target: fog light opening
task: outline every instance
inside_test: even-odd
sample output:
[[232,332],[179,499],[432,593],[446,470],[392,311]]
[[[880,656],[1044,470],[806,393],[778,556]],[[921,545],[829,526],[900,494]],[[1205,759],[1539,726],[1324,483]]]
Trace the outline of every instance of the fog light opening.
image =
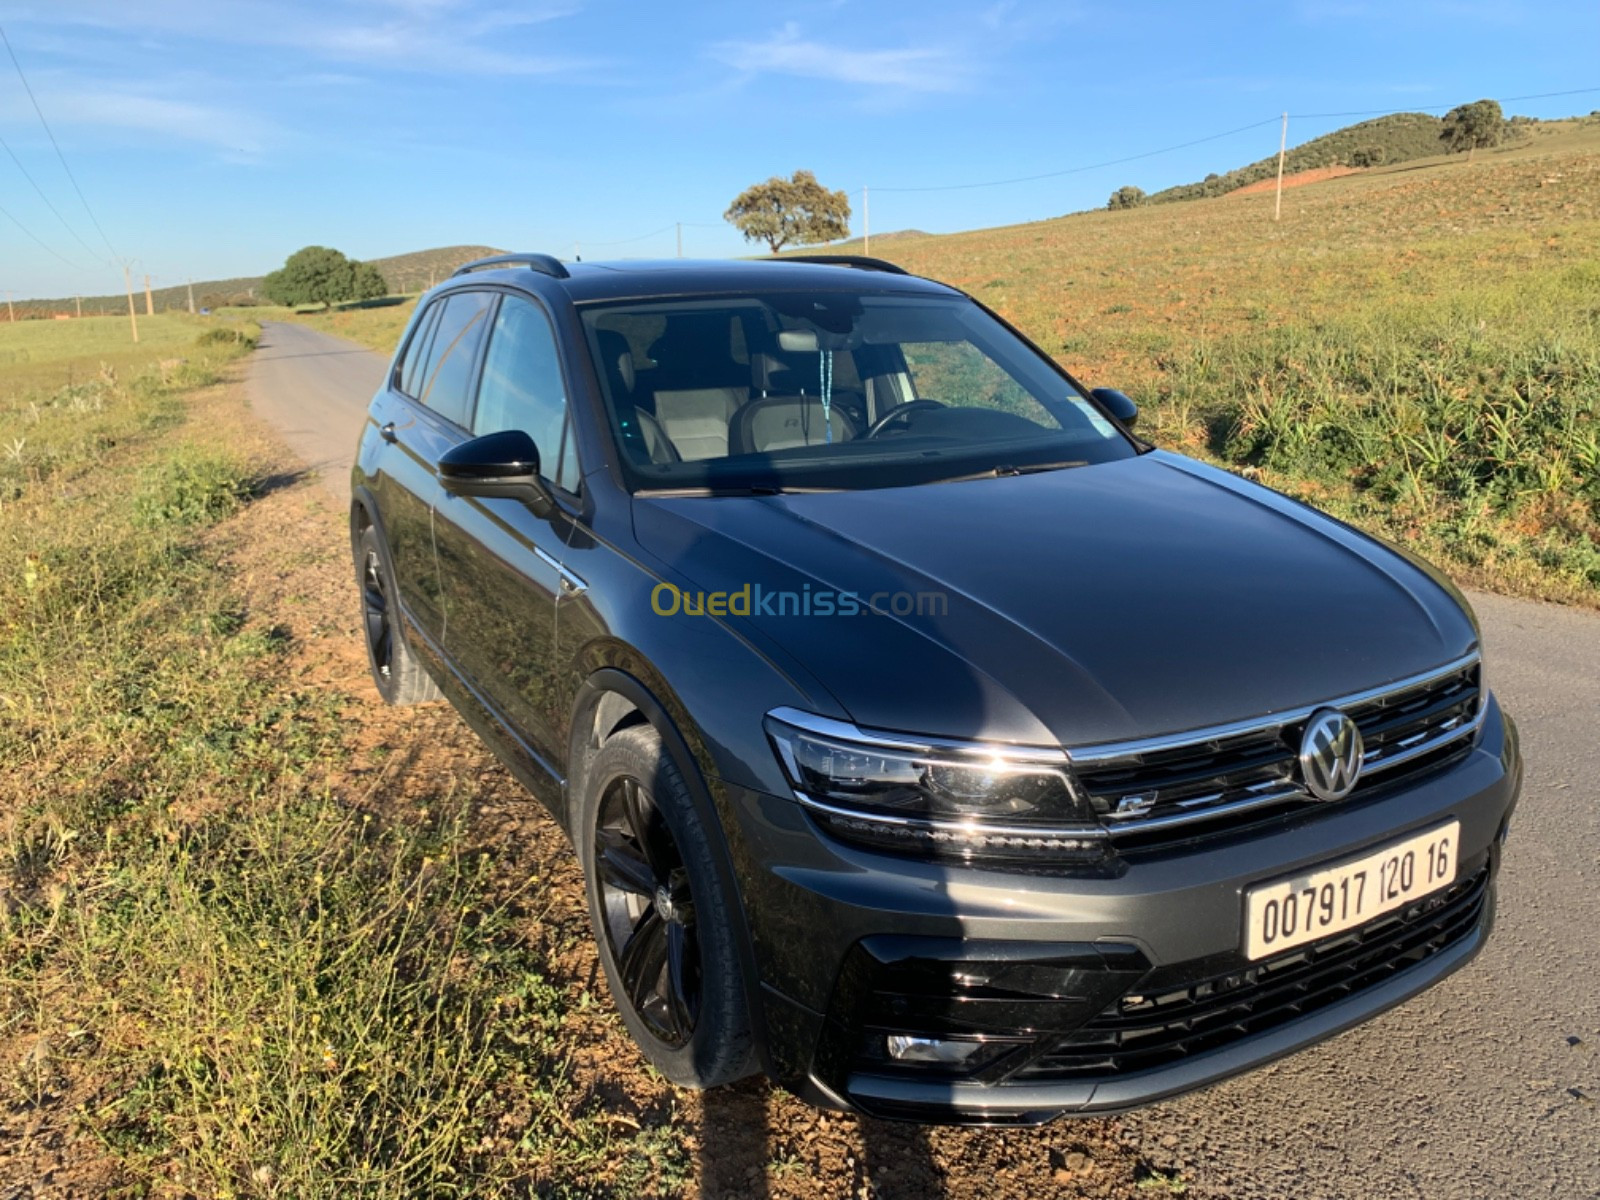
[[900,1063],[951,1066],[967,1066],[989,1048],[984,1041],[943,1039],[911,1035],[893,1034],[886,1037],[886,1047],[889,1058]]

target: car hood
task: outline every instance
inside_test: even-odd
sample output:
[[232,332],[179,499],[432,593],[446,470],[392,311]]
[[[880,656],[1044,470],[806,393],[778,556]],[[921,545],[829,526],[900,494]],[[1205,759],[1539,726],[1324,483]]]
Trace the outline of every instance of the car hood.
[[[688,592],[750,594],[727,618],[678,615],[677,620],[725,620],[749,637],[776,644],[822,682],[847,717],[864,726],[944,736],[1077,745],[1158,735],[1263,715],[1364,690],[1444,664],[1476,646],[1475,624],[1445,584],[1422,566],[1304,505],[1193,460],[1158,451],[1113,463],[1037,474],[915,487],[758,497],[639,497],[634,523],[641,546],[660,560],[662,577]],[[821,616],[824,595],[853,596],[865,611],[875,596],[883,613]]]

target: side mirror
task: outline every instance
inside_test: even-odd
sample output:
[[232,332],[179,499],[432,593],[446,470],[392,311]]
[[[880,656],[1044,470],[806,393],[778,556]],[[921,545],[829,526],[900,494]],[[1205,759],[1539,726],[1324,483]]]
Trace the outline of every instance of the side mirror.
[[537,516],[547,516],[554,506],[550,493],[541,479],[538,449],[530,436],[522,430],[509,430],[485,435],[464,442],[447,451],[438,462],[438,477],[445,490],[454,495],[523,500]]
[[1114,417],[1129,429],[1135,427],[1139,410],[1137,405],[1133,400],[1120,390],[1109,388],[1097,388],[1092,390],[1091,395],[1097,401]]

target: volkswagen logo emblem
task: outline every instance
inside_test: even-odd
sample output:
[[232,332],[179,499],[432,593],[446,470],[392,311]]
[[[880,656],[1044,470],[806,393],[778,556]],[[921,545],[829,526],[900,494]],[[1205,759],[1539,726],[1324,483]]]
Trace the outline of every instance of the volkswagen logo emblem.
[[1299,760],[1304,781],[1312,796],[1323,801],[1338,801],[1349,795],[1358,782],[1363,758],[1363,741],[1358,727],[1344,712],[1328,707],[1313,713],[1301,738]]

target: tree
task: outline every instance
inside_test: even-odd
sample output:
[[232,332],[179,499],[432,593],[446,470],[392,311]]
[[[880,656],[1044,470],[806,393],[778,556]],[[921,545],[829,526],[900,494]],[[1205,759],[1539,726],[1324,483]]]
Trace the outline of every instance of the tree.
[[352,261],[350,265],[352,269],[352,294],[351,299],[361,301],[381,298],[389,294],[388,283],[377,267],[370,263]]
[[1476,148],[1494,146],[1504,137],[1505,123],[1500,104],[1494,100],[1483,99],[1452,109],[1443,119],[1440,136],[1448,152],[1454,153],[1467,150],[1469,162]]
[[790,180],[775,176],[744,191],[732,203],[724,215],[726,220],[735,225],[747,241],[765,241],[774,255],[788,244],[802,245],[815,244],[848,237],[851,209],[846,191],[827,190],[810,171],[797,170]]
[[319,246],[310,246],[297,251],[287,259],[283,267],[267,275],[262,285],[263,294],[274,302],[287,305],[320,303],[329,308],[333,303],[376,298],[387,294],[387,283],[375,266],[349,259],[339,251]]
[[1146,199],[1146,194],[1140,187],[1129,185],[1117,189],[1110,197],[1107,207],[1112,210],[1127,209],[1142,205]]
[[1369,168],[1382,165],[1386,158],[1386,149],[1382,146],[1370,146],[1358,148],[1351,152],[1348,162],[1351,167],[1358,168]]

